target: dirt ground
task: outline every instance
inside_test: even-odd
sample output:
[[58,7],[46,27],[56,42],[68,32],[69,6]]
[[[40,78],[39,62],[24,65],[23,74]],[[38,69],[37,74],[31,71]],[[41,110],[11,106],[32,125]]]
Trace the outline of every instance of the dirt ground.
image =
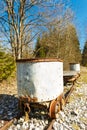
[[16,78],[9,78],[8,80],[4,81],[1,83],[0,84],[0,94],[14,95],[18,96],[17,95],[17,83]]

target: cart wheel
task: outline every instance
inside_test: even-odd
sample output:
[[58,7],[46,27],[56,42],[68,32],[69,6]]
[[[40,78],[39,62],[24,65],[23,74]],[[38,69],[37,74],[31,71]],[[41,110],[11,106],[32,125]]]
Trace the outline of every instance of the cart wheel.
[[49,116],[52,118],[57,118],[57,115],[61,108],[60,106],[60,102],[57,100],[52,100],[50,105],[49,112]]

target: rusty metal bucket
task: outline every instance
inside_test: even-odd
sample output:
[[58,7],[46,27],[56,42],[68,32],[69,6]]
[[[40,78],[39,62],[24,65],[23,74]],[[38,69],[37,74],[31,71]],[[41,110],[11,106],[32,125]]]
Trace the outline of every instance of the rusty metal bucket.
[[24,96],[28,96],[33,99],[37,99],[34,101],[38,102],[41,102],[48,101],[52,100],[56,98],[63,93],[63,62],[61,60],[57,59],[23,59],[21,60],[17,60],[17,79],[18,93],[19,97]]
[[75,71],[80,72],[80,64],[78,63],[70,63],[70,69],[71,71]]

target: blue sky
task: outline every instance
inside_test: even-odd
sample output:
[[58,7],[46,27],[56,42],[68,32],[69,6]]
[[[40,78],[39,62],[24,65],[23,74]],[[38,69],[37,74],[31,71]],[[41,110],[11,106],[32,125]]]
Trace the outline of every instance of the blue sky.
[[70,0],[71,4],[71,7],[74,12],[75,17],[74,20],[75,25],[77,29],[77,32],[79,37],[80,45],[81,49],[83,49],[85,41],[86,41],[87,37],[87,0]]
[[[87,0],[69,0],[71,4],[71,7],[74,13],[74,21],[77,31],[80,43],[81,51],[83,49],[85,41],[87,40]],[[54,1],[53,2],[57,0],[50,0],[51,2]],[[64,0],[66,1],[68,0]]]

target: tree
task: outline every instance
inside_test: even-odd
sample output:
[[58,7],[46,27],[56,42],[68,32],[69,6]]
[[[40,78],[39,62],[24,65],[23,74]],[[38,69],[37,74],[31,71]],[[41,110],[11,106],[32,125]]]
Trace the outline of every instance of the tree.
[[68,62],[69,63],[80,63],[81,61],[81,54],[80,45],[77,34],[76,29],[74,26],[75,25],[69,24],[66,26],[65,32],[64,36],[65,34],[65,41],[64,39],[65,43],[64,58],[65,68],[67,68],[67,63],[68,65],[69,66]]
[[[67,42],[66,47],[66,53],[68,53],[68,56],[72,57],[72,62],[80,62],[81,60],[81,54],[79,41],[77,36],[76,27],[75,29],[74,25],[70,24],[68,24],[65,31],[66,39],[66,44]],[[70,59],[71,61],[71,58]]]
[[84,47],[82,55],[82,65],[87,66],[87,42],[86,40]]
[[[40,48],[44,48],[45,57],[58,58],[62,59],[64,63],[64,69],[70,68],[69,67],[69,63],[77,63],[81,61],[81,54],[79,41],[77,35],[76,30],[74,26],[75,25],[73,25],[69,23],[66,23],[68,24],[64,27],[62,27],[62,25],[60,29],[60,22],[59,22],[58,26],[54,27],[54,28],[52,27],[49,32],[50,33],[47,33],[40,38],[39,37],[39,42],[37,42],[38,49],[36,46],[36,52],[38,52],[38,55],[35,55],[39,57],[42,55],[40,55],[40,51],[43,50]],[[48,51],[45,51],[46,50]]]
[[48,46],[48,45],[47,41],[46,41],[48,37],[47,34],[48,33],[43,33],[42,36],[42,38],[38,37],[35,49],[34,53],[35,51],[34,55],[35,53],[35,57],[36,57],[39,58],[37,57],[42,58],[46,58],[47,56],[47,52],[49,51]]
[[11,75],[15,68],[15,63],[13,58],[9,52],[7,52],[5,48],[0,45],[0,82],[5,79],[6,79]]
[[[63,3],[65,2],[66,4],[66,1],[61,0],[59,4],[59,1],[57,0],[52,1],[44,0],[2,0],[1,3],[2,6],[0,6],[0,35],[2,35],[0,39],[5,43],[8,44],[8,42],[11,46],[13,56],[17,59],[23,58],[23,52],[24,54],[26,50],[25,48],[32,44],[34,40],[38,35],[39,34],[44,31],[47,31],[47,29],[52,22],[57,16],[58,13],[59,15],[60,9],[61,8],[63,8]],[[7,45],[8,47],[10,46],[8,45]]]

